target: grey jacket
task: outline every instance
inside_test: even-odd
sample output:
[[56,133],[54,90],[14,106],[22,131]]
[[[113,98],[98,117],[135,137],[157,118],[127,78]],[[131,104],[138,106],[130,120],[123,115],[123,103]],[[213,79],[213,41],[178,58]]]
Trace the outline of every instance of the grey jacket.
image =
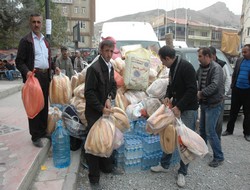
[[215,63],[213,60],[210,64],[209,69],[207,74],[206,83],[206,87],[201,90],[201,77],[203,68],[200,66],[201,67],[197,70],[198,90],[201,91],[202,91],[202,95],[206,98],[207,102],[206,100],[207,105],[212,107],[217,105],[223,101],[224,89],[223,75],[223,71],[220,65]]

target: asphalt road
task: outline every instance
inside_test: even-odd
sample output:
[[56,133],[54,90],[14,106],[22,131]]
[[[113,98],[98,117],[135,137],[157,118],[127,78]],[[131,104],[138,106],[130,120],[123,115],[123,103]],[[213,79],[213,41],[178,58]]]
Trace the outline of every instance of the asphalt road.
[[[222,146],[225,158],[224,164],[216,168],[212,168],[208,166],[208,162],[212,159],[212,152],[209,145],[209,155],[208,153],[204,159],[197,159],[191,163],[190,163],[188,175],[186,177],[186,186],[180,189],[211,190],[250,190],[250,142],[248,142],[244,139],[242,131],[243,131],[242,126],[243,116],[238,118],[235,128],[234,135],[230,136],[222,137]],[[106,190],[157,190],[168,189],[172,190],[179,189],[176,183],[177,171],[179,166],[170,168],[168,173],[153,173],[148,170],[130,174],[115,175],[111,174],[105,174],[101,173],[100,184],[99,188],[91,188],[88,180],[88,171],[82,167],[81,168],[78,175],[77,190],[101,189]],[[224,118],[223,132],[225,129],[228,118]]]

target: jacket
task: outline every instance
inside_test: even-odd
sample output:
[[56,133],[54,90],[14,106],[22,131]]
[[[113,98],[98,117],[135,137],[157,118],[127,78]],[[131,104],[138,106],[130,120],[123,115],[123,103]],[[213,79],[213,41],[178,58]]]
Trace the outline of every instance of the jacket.
[[[33,71],[34,69],[35,52],[34,48],[34,44],[32,36],[32,32],[31,32],[25,36],[21,39],[19,44],[17,56],[15,61],[17,69],[19,70],[22,76],[23,80],[24,84],[26,80],[26,76],[28,72],[29,71]],[[47,40],[45,38],[44,41],[49,51],[48,61],[49,63],[49,72],[50,78],[51,80],[52,73],[51,71],[55,69],[55,65],[51,63],[51,53],[49,44]]]
[[109,72],[108,68],[106,64],[101,56],[99,56],[98,60],[91,65],[87,70],[85,82],[85,90],[84,95],[86,100],[86,104],[85,115],[88,122],[88,126],[89,124],[91,128],[92,123],[92,121],[90,125],[89,121],[97,120],[98,118],[102,116],[102,111],[104,107],[105,103],[109,96],[113,99],[115,98],[116,94],[117,87],[114,78],[114,71],[113,67],[111,67],[110,78],[109,80]]
[[[231,88],[234,88],[236,86],[236,82],[239,74],[241,63],[243,62],[244,58],[242,57],[238,59],[237,58],[236,64],[234,68],[234,70],[232,76]],[[250,82],[250,74],[249,72],[248,76],[249,84]]]
[[180,58],[181,57],[177,57],[171,67],[170,66],[170,71],[169,76],[170,80],[165,97],[172,98],[173,98],[172,102],[173,106],[177,106],[180,111],[182,112],[186,110],[198,110],[197,90],[196,75],[194,67],[190,63],[185,60]]
[[198,90],[202,92],[202,96],[204,96],[205,97],[207,101],[206,103],[207,105],[212,107],[217,105],[223,101],[224,91],[223,72],[221,66],[213,61],[212,61],[209,66],[209,69],[207,74],[205,88],[201,89],[201,83],[202,67],[200,66],[201,67],[197,70]]
[[59,67],[61,69],[65,70],[65,75],[69,77],[70,80],[71,78],[74,74],[73,66],[70,58],[68,56],[66,60],[64,60],[62,56],[60,56],[56,59],[56,63],[55,63],[57,67]]

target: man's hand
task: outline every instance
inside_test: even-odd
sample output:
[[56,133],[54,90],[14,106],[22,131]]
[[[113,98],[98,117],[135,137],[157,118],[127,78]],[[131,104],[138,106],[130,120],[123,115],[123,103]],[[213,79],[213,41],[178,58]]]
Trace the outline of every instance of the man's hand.
[[171,109],[174,114],[177,118],[180,118],[181,114],[181,112],[178,107],[174,106],[176,107],[174,107]]
[[163,99],[162,101],[164,105],[169,107],[170,109],[172,107],[172,103],[170,99],[168,98]]
[[31,70],[30,72],[29,70],[26,75],[26,81],[29,77],[29,76],[33,75],[32,74]]
[[61,71],[58,66],[57,68],[56,66],[55,70],[55,74],[59,75]]
[[198,91],[197,94],[198,101],[199,100],[203,99],[202,91]]

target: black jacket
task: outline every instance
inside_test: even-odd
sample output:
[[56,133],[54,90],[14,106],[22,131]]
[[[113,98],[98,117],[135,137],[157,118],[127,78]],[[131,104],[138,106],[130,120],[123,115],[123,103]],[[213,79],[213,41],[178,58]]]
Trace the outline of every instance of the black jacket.
[[[17,56],[15,61],[17,69],[19,70],[22,75],[23,81],[24,83],[26,80],[26,76],[28,72],[29,71],[33,71],[34,67],[35,52],[34,51],[34,44],[32,36],[32,35],[31,31],[30,33],[23,37],[20,41],[18,49]],[[51,74],[51,69],[55,69],[55,65],[52,65],[51,62],[51,53],[49,45],[49,43],[44,39],[45,44],[49,51],[48,62],[49,60],[49,73]],[[51,75],[49,76],[51,77]]]
[[198,110],[197,90],[196,73],[194,68],[190,63],[185,60],[180,58],[181,57],[176,57],[176,59],[170,68],[169,79],[169,86],[168,84],[167,92],[165,97],[172,98],[173,98],[172,102],[173,106],[177,106],[181,112],[185,111],[186,110]]
[[85,93],[84,93],[86,101],[86,106],[85,115],[88,122],[88,126],[91,127],[97,119],[102,116],[102,111],[103,109],[108,96],[111,96],[113,100],[116,96],[116,92],[117,88],[116,83],[114,79],[114,71],[113,67],[111,68],[110,79],[109,78],[109,73],[108,68],[101,56],[100,56],[98,60],[91,65],[87,70],[85,82]]

